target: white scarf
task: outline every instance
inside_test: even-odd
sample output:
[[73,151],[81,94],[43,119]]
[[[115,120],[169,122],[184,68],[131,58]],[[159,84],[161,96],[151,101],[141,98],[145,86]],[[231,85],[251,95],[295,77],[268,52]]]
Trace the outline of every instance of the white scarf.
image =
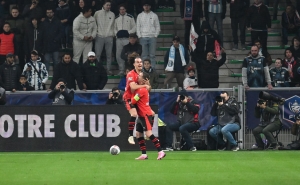
[[[165,69],[167,71],[174,71],[174,67],[175,55],[175,47],[172,45],[170,49],[169,56],[169,60],[167,65]],[[179,47],[179,51],[182,63],[182,66],[185,66],[186,64],[186,62],[184,56],[184,48],[180,43]]]

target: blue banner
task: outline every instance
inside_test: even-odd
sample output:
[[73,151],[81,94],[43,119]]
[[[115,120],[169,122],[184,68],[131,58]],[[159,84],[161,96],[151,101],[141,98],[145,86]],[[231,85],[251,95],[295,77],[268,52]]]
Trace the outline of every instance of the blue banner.
[[[279,105],[280,120],[282,121],[284,127],[287,128],[291,128],[292,125],[295,121],[294,116],[295,114],[300,112],[300,95],[299,91],[276,91],[276,89],[271,91],[265,91],[267,92],[271,95],[277,97],[286,99],[283,105]],[[247,117],[246,120],[246,125],[249,129],[253,129],[258,126],[260,122],[259,118],[255,118],[254,114],[255,110],[255,106],[256,106],[260,91],[246,91],[246,101],[247,99],[246,112]]]
[[[210,113],[215,97],[221,93],[217,91],[215,92],[188,92],[189,96],[191,96],[196,102],[200,104],[199,117],[199,121],[202,126],[201,126],[200,130],[205,130],[211,125],[216,123],[217,119],[211,116]],[[167,124],[171,122],[176,122],[177,118],[176,115],[171,114],[170,109],[172,104],[176,99],[179,93],[173,92],[157,92],[153,93],[150,93],[150,104],[154,105],[158,105],[159,110],[158,111],[158,117],[162,120]],[[7,105],[24,105],[28,106],[45,105],[51,105],[51,101],[48,97],[48,94],[7,94]],[[108,97],[108,93],[77,93],[76,91],[74,98],[73,105],[104,105]]]

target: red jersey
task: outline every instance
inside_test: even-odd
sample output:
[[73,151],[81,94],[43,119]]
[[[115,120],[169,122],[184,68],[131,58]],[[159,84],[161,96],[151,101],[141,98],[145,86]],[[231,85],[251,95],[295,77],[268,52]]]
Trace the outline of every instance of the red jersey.
[[135,91],[134,95],[131,99],[131,101],[133,105],[136,104],[137,106],[137,110],[138,116],[143,117],[145,117],[147,114],[148,116],[152,115],[152,110],[150,106],[149,105],[149,94],[148,90],[144,87],[145,88],[140,88]]
[[133,93],[131,91],[130,85],[129,85],[131,82],[138,83],[138,75],[140,75],[136,72],[137,71],[133,69],[132,71],[131,69],[130,73],[129,71],[126,77],[126,83],[125,92],[123,96],[123,98],[124,100],[129,99],[131,99],[133,95]]

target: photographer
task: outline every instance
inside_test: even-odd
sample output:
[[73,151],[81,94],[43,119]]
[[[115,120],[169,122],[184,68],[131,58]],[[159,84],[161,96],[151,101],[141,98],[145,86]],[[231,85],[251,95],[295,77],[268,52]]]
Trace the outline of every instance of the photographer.
[[[179,131],[186,142],[187,147],[192,151],[196,151],[197,150],[192,141],[192,139],[190,135],[191,132],[196,131],[200,128],[200,124],[198,118],[198,114],[200,106],[200,105],[195,102],[186,92],[187,91],[181,91],[178,96],[176,100],[173,104],[171,108],[171,113],[175,115],[177,115],[177,122],[175,123],[168,123],[166,128],[172,131]],[[168,145],[171,146],[173,138],[168,136],[167,141]]]
[[58,82],[54,89],[48,94],[48,98],[53,100],[52,103],[52,105],[71,105],[72,102],[74,98],[74,91],[67,88],[66,83],[66,82],[63,78],[59,78],[61,79],[58,79]]
[[112,87],[112,92],[109,93],[109,96],[107,102],[106,100],[106,104],[123,104],[123,101],[121,93],[118,87],[114,87],[113,89]]
[[224,91],[219,94],[221,95],[216,97],[216,101],[213,106],[211,111],[211,115],[213,116],[217,116],[218,118],[218,125],[210,129],[209,133],[211,137],[215,140],[220,147],[218,147],[225,150],[226,148],[226,144],[224,140],[223,141],[223,136],[226,136],[225,137],[230,144],[230,150],[235,151],[239,150],[237,143],[232,135],[232,133],[237,131],[241,128],[240,123],[240,119],[238,115],[239,113],[239,107],[238,103],[235,99],[234,97],[230,97],[228,93],[229,92]]
[[262,91],[259,96],[259,99],[255,108],[255,116],[256,118],[260,118],[260,125],[253,129],[253,134],[255,138],[257,144],[257,148],[250,149],[253,150],[264,150],[265,146],[264,142],[263,142],[260,134],[263,133],[270,144],[269,148],[273,148],[274,150],[277,146],[277,144],[276,140],[272,134],[272,132],[274,132],[280,129],[281,127],[281,123],[279,119],[278,102],[273,100],[279,98],[273,97],[267,93]]

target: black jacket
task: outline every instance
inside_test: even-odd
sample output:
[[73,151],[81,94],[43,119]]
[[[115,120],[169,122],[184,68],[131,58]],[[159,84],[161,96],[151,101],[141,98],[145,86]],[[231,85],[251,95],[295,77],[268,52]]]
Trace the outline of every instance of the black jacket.
[[62,24],[71,24],[72,20],[72,16],[70,8],[68,4],[65,5],[61,6],[62,7],[57,7],[56,10],[56,17],[60,20],[66,19],[69,21],[67,22]]
[[248,0],[236,0],[232,3],[231,4],[231,0],[227,0],[228,3],[230,3],[230,18],[239,18],[244,17],[248,14],[247,13],[250,3],[250,1]]
[[134,52],[137,52],[141,57],[142,52],[142,48],[141,43],[140,45],[137,41],[133,46],[131,43],[129,43],[123,47],[123,49],[121,53],[121,57],[126,63],[128,59],[128,55]]
[[120,94],[118,97],[118,99],[112,99],[114,98],[108,99],[107,98],[106,104],[125,104],[123,102],[123,98],[121,97],[124,97]]
[[36,8],[30,10],[31,3],[29,4],[27,4],[24,8],[23,13],[22,11],[22,16],[25,17],[26,20],[29,21],[33,18],[37,18],[40,22],[42,18],[45,17],[45,12],[47,11],[44,11],[42,7],[38,5],[37,7],[36,5]]
[[[63,78],[67,83],[68,88],[77,90],[76,89],[76,83],[77,82],[79,89],[81,90],[83,89],[83,85],[80,67],[79,66],[76,62],[72,61],[71,60],[68,64],[62,61],[63,62],[59,62],[54,68],[53,78],[50,87],[50,89],[54,89],[57,83],[57,81],[59,78]],[[76,80],[76,82],[74,81]]]
[[18,84],[21,73],[22,73],[21,70],[18,65],[12,64],[14,65],[10,65],[6,63],[4,63],[4,64],[0,66],[0,78],[1,76],[0,82],[0,86],[4,88],[6,91],[10,91],[13,89],[17,89]]
[[[174,69],[173,69],[175,73],[184,73],[185,66],[182,66],[182,61],[180,55],[179,48],[175,48],[175,52],[174,65]],[[164,67],[165,69],[168,63],[169,59],[170,48],[166,53],[164,59]],[[186,66],[189,62],[189,55],[188,51],[184,48],[184,57],[186,62]]]
[[96,60],[95,63],[94,61],[95,66],[90,64],[93,64],[88,60],[83,64],[82,69],[83,84],[84,83],[85,83],[87,87],[87,90],[102,90],[106,84],[108,79],[106,71],[102,64]]
[[[197,0],[193,0],[193,19],[194,17],[197,18],[203,18],[202,3],[202,1],[197,2]],[[184,18],[185,6],[185,0],[180,0],[180,10],[181,18]]]
[[43,34],[43,30],[40,24],[38,23],[37,29],[36,27],[35,29],[32,23],[28,23],[25,28],[24,43],[24,50],[26,55],[30,55],[30,52],[33,50],[37,50],[39,54],[41,54],[43,50],[43,39],[44,35]]
[[222,53],[222,58],[218,61],[215,59],[214,58],[211,62],[207,60],[202,60],[200,63],[200,74],[198,71],[198,73],[200,76],[198,80],[199,82],[199,84],[198,84],[200,88],[218,88],[219,86],[219,67],[223,65],[225,63],[226,59],[226,53]]
[[257,7],[254,5],[250,6],[247,17],[246,21],[246,25],[247,27],[251,27],[253,29],[259,29],[266,30],[267,28],[271,28],[271,20],[268,8],[264,5],[263,4],[259,7]]
[[17,88],[18,91],[24,91],[23,88],[26,88],[26,91],[34,91],[35,90],[34,87],[30,86],[28,82],[24,83],[26,84],[21,84],[19,81]]
[[43,53],[59,51],[61,42],[62,33],[63,33],[61,21],[54,17],[51,22],[47,17],[42,24],[43,31],[44,35],[43,40]]

